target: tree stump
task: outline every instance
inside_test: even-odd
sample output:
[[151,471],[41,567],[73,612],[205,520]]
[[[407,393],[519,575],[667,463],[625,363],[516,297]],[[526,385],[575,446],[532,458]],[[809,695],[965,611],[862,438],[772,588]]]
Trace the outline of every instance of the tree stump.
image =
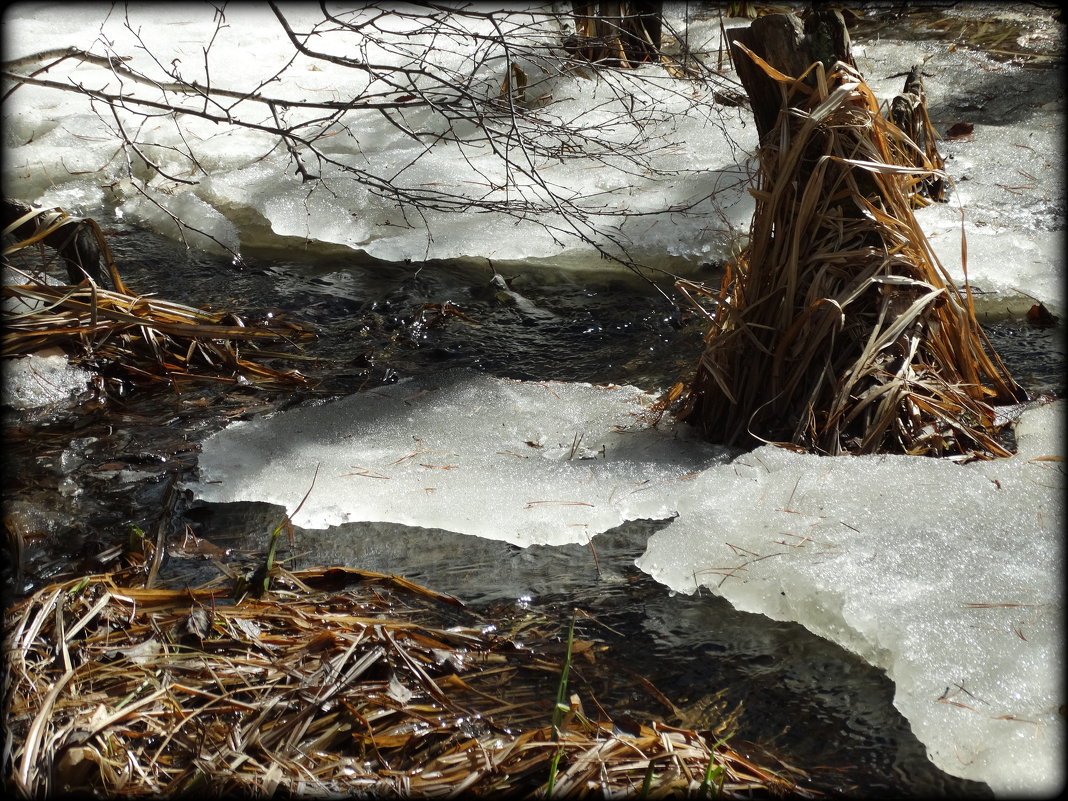
[[830,72],[835,62],[842,62],[854,67],[848,33],[841,13],[836,10],[819,10],[811,14],[804,22],[793,14],[771,14],[755,18],[749,27],[728,29],[727,38],[731,44],[732,58],[739,77],[749,97],[761,144],[775,127],[780,113],[797,102],[797,92],[775,80],[764,71],[738,45],[743,46],[785,75],[798,77],[805,87],[814,87],[816,79],[812,66],[817,62],[823,63],[826,72]]
[[607,66],[630,68],[642,63],[660,60],[662,25],[662,3],[658,0],[624,0],[620,2],[583,2],[576,0],[571,4],[577,32],[565,42],[565,50],[585,60]]
[[[941,160],[930,155],[934,137],[927,120],[917,73],[908,80],[908,131],[881,115],[879,105],[853,63],[845,24],[840,12],[819,10],[802,20],[792,14],[769,14],[728,33],[738,74],[750,99],[760,139],[756,206],[747,249],[728,268],[718,292],[708,292],[715,306],[705,348],[679,414],[715,442],[748,446],[767,441],[825,454],[885,452],[920,453],[975,458],[1009,454],[997,440],[996,416],[988,400],[1007,402],[1022,396],[977,323],[969,289],[959,290],[937,260],[912,212],[942,187]],[[922,146],[912,139],[931,130]]]

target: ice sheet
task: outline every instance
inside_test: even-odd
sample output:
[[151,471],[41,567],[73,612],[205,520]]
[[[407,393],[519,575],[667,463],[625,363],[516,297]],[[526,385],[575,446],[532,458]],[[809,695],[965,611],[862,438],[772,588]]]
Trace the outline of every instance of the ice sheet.
[[314,482],[314,490],[292,522],[306,528],[321,528],[355,520],[386,521],[452,530],[522,545],[582,542],[629,519],[662,519],[673,514],[675,488],[709,465],[726,459],[725,451],[645,423],[651,397],[634,387],[605,387],[555,382],[527,383],[488,378],[460,371],[425,382],[411,380],[323,405],[234,425],[206,441],[200,460],[201,484],[194,486],[201,499],[217,501],[253,498],[294,508]]
[[[606,266],[593,243],[617,254],[621,245],[640,263],[682,271],[727,257],[749,228],[753,204],[745,185],[754,168],[754,129],[747,111],[715,101],[715,87],[681,83],[657,65],[599,77],[583,69],[555,75],[526,60],[531,94],[529,114],[516,124],[558,124],[583,140],[590,154],[566,161],[533,160],[537,178],[511,169],[485,144],[440,142],[428,150],[375,112],[347,125],[306,131],[336,164],[306,164],[321,180],[303,181],[285,148],[267,133],[222,125],[190,115],[156,118],[149,127],[120,114],[146,154],[171,178],[151,173],[140,160],[117,156],[116,119],[93,111],[82,95],[23,87],[4,103],[5,183],[22,199],[65,207],[75,213],[107,204],[127,218],[177,237],[173,213],[204,233],[187,232],[184,240],[193,248],[238,250],[255,244],[337,244],[389,261],[444,259],[535,263],[570,269]],[[1033,297],[1063,312],[1063,92],[1049,89],[1053,76],[994,61],[981,53],[944,43],[884,40],[856,45],[857,63],[879,98],[887,100],[902,89],[902,74],[922,62],[931,117],[940,133],[961,122],[974,124],[973,135],[940,142],[953,188],[949,201],[917,212],[936,252],[956,281],[968,274],[991,303],[1006,295]],[[86,3],[66,8],[61,20],[45,6],[21,3],[5,16],[11,57],[68,45],[132,58],[130,66],[152,71],[146,46],[162,65],[177,64],[184,78],[247,91],[267,80],[273,96],[330,101],[358,95],[366,78],[360,71],[298,56],[292,68],[273,78],[292,52],[280,25],[264,5],[229,5],[219,32],[212,6],[131,6],[122,13],[108,5]],[[542,204],[515,214],[429,209],[416,215],[344,174],[343,167],[374,173],[399,186]],[[721,20],[702,14],[685,28],[691,47],[716,59]],[[115,75],[99,67],[69,60],[49,74],[115,90]],[[436,70],[473,68],[461,58],[471,41],[450,44],[443,34],[427,57]],[[495,51],[478,66],[478,91],[499,92],[507,58]],[[415,108],[403,118],[412,131],[442,132],[443,118]],[[319,16],[318,7],[297,5],[284,7],[296,30],[310,30]],[[316,34],[317,48],[346,54],[356,45],[340,35]],[[543,19],[530,29],[540,42],[563,40],[559,24]],[[573,199],[581,209],[566,220],[553,211],[560,199]],[[638,165],[619,154],[637,141],[649,156]],[[668,20],[680,30],[686,5],[667,5]],[[397,32],[398,47],[417,50],[420,39]],[[371,48],[369,55],[388,64],[398,56]],[[969,237],[967,265],[961,258],[961,231]],[[179,154],[192,146],[196,164]],[[748,23],[724,18],[724,28]],[[250,116],[243,105],[232,113]],[[211,40],[211,59],[202,51]]]

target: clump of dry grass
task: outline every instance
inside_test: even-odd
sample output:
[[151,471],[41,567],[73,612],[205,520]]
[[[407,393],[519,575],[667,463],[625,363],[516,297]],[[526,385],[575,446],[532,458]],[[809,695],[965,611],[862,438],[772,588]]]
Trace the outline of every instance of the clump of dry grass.
[[227,600],[228,588],[169,590],[123,585],[119,575],[95,575],[47,587],[7,611],[3,635],[6,660],[4,773],[19,797],[40,797],[66,791],[90,791],[100,796],[253,795],[369,794],[375,797],[428,797],[514,794],[544,796],[552,759],[557,758],[552,797],[612,796],[751,797],[751,793],[812,797],[795,784],[799,772],[758,766],[724,742],[719,732],[689,730],[653,722],[625,733],[606,719],[587,717],[576,694],[557,726],[549,726],[553,703],[545,689],[561,671],[561,655],[531,643],[518,648],[513,637],[489,633],[454,600],[392,576],[344,567],[287,573],[266,596]]
[[912,211],[947,178],[933,148],[933,134],[920,93],[907,109],[911,131],[928,134],[920,146],[881,113],[878,102],[858,71],[840,61],[829,75],[820,62],[799,78],[783,74],[737,43],[780,88],[787,101],[774,130],[762,141],[754,217],[747,250],[729,266],[718,291],[702,290],[712,305],[705,347],[680,414],[714,441],[734,445],[774,442],[826,454],[888,452],[971,458],[1008,455],[997,439],[998,424],[991,403],[1015,400],[1020,392],[978,325],[969,288],[959,289],[937,259]]
[[[301,358],[293,346],[315,337],[313,332],[296,323],[272,318],[270,325],[247,322],[233,312],[210,312],[134,292],[124,284],[99,227],[93,222],[37,209],[50,220],[31,235],[3,247],[4,267],[16,282],[4,284],[4,331],[2,353],[4,358],[60,350],[73,362],[96,372],[106,372],[141,385],[166,384],[179,389],[190,383],[208,381],[282,387],[303,386],[315,383],[296,370],[278,370],[265,365],[264,360]],[[106,289],[88,277],[77,285],[52,283],[46,279],[52,252],[42,246],[63,227],[81,226],[80,235],[94,239],[114,289]],[[32,227],[25,216],[5,230],[5,235]],[[265,347],[269,343],[289,348],[288,353]]]

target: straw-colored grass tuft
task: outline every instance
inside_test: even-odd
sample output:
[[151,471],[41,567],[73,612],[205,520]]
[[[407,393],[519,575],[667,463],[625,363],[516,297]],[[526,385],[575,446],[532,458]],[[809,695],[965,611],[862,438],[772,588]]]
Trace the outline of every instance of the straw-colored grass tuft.
[[962,459],[1009,455],[997,439],[998,423],[991,403],[1017,400],[1020,392],[979,328],[969,288],[960,291],[938,260],[912,211],[939,193],[948,177],[942,172],[916,73],[908,78],[903,116],[920,145],[883,115],[869,87],[855,69],[838,61],[830,75],[819,62],[798,79],[783,74],[737,43],[788,99],[775,127],[762,142],[754,218],[747,249],[729,265],[719,290],[697,289],[712,306],[705,347],[680,415],[701,428],[712,441],[733,445],[773,442],[825,454],[888,452],[936,455]]
[[[34,212],[55,219],[28,236],[3,247],[5,273],[3,358],[42,352],[63,352],[73,362],[100,374],[141,385],[163,384],[177,388],[206,381],[263,386],[308,386],[314,382],[296,370],[278,370],[264,364],[271,359],[293,360],[301,357],[291,347],[315,337],[313,332],[295,323],[273,318],[269,324],[253,324],[230,312],[211,312],[132,292],[123,282],[98,225],[90,220],[81,220],[41,209]],[[103,288],[88,276],[79,284],[57,284],[47,279],[53,252],[42,246],[62,226],[70,227],[75,220],[95,242],[115,290]],[[5,230],[5,237],[28,226],[25,216]],[[284,353],[266,346],[270,343],[290,349]]]
[[552,687],[561,671],[561,654],[501,633],[493,634],[454,600],[392,576],[344,567],[288,573],[269,595],[227,600],[228,589],[166,590],[120,585],[118,575],[96,575],[47,587],[7,611],[3,636],[6,661],[4,771],[8,786],[20,797],[44,797],[67,791],[90,791],[99,796],[260,795],[423,797],[517,794],[544,798],[553,757],[558,755],[552,797],[751,797],[750,793],[805,797],[788,769],[768,770],[731,749],[716,732],[689,730],[656,723],[620,730],[606,720],[586,717],[577,693],[554,727]]

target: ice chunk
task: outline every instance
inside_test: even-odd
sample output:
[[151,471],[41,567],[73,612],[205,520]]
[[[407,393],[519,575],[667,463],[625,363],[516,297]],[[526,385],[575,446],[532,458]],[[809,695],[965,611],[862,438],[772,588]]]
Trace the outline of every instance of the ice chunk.
[[765,447],[702,474],[679,500],[678,518],[652,537],[638,566],[676,590],[693,593],[698,583],[727,598],[739,609],[797,622],[885,669],[896,686],[895,703],[939,767],[954,775],[986,782],[999,794],[1055,793],[1063,782],[1064,721],[1061,714],[1063,626],[1062,578],[1064,514],[1063,427],[1052,423],[1064,415],[1062,402],[1025,412],[1019,424],[1022,452],[1013,458],[963,465],[924,457],[882,456],[824,458]]
[[73,395],[86,390],[91,376],[88,372],[70,364],[65,356],[60,354],[40,355],[32,354],[26,357],[5,359],[3,364],[2,403],[13,408],[24,409],[35,408],[66,400]]
[[466,533],[522,545],[582,542],[631,518],[662,519],[674,513],[676,488],[705,468],[726,458],[723,451],[647,423],[649,396],[634,387],[599,387],[586,384],[507,381],[459,371],[440,378],[407,381],[333,402],[234,425],[205,441],[200,461],[201,483],[193,487],[201,499],[212,501],[258,500],[294,508],[315,480],[313,492],[293,522],[305,528],[320,528],[352,521],[387,521]]

